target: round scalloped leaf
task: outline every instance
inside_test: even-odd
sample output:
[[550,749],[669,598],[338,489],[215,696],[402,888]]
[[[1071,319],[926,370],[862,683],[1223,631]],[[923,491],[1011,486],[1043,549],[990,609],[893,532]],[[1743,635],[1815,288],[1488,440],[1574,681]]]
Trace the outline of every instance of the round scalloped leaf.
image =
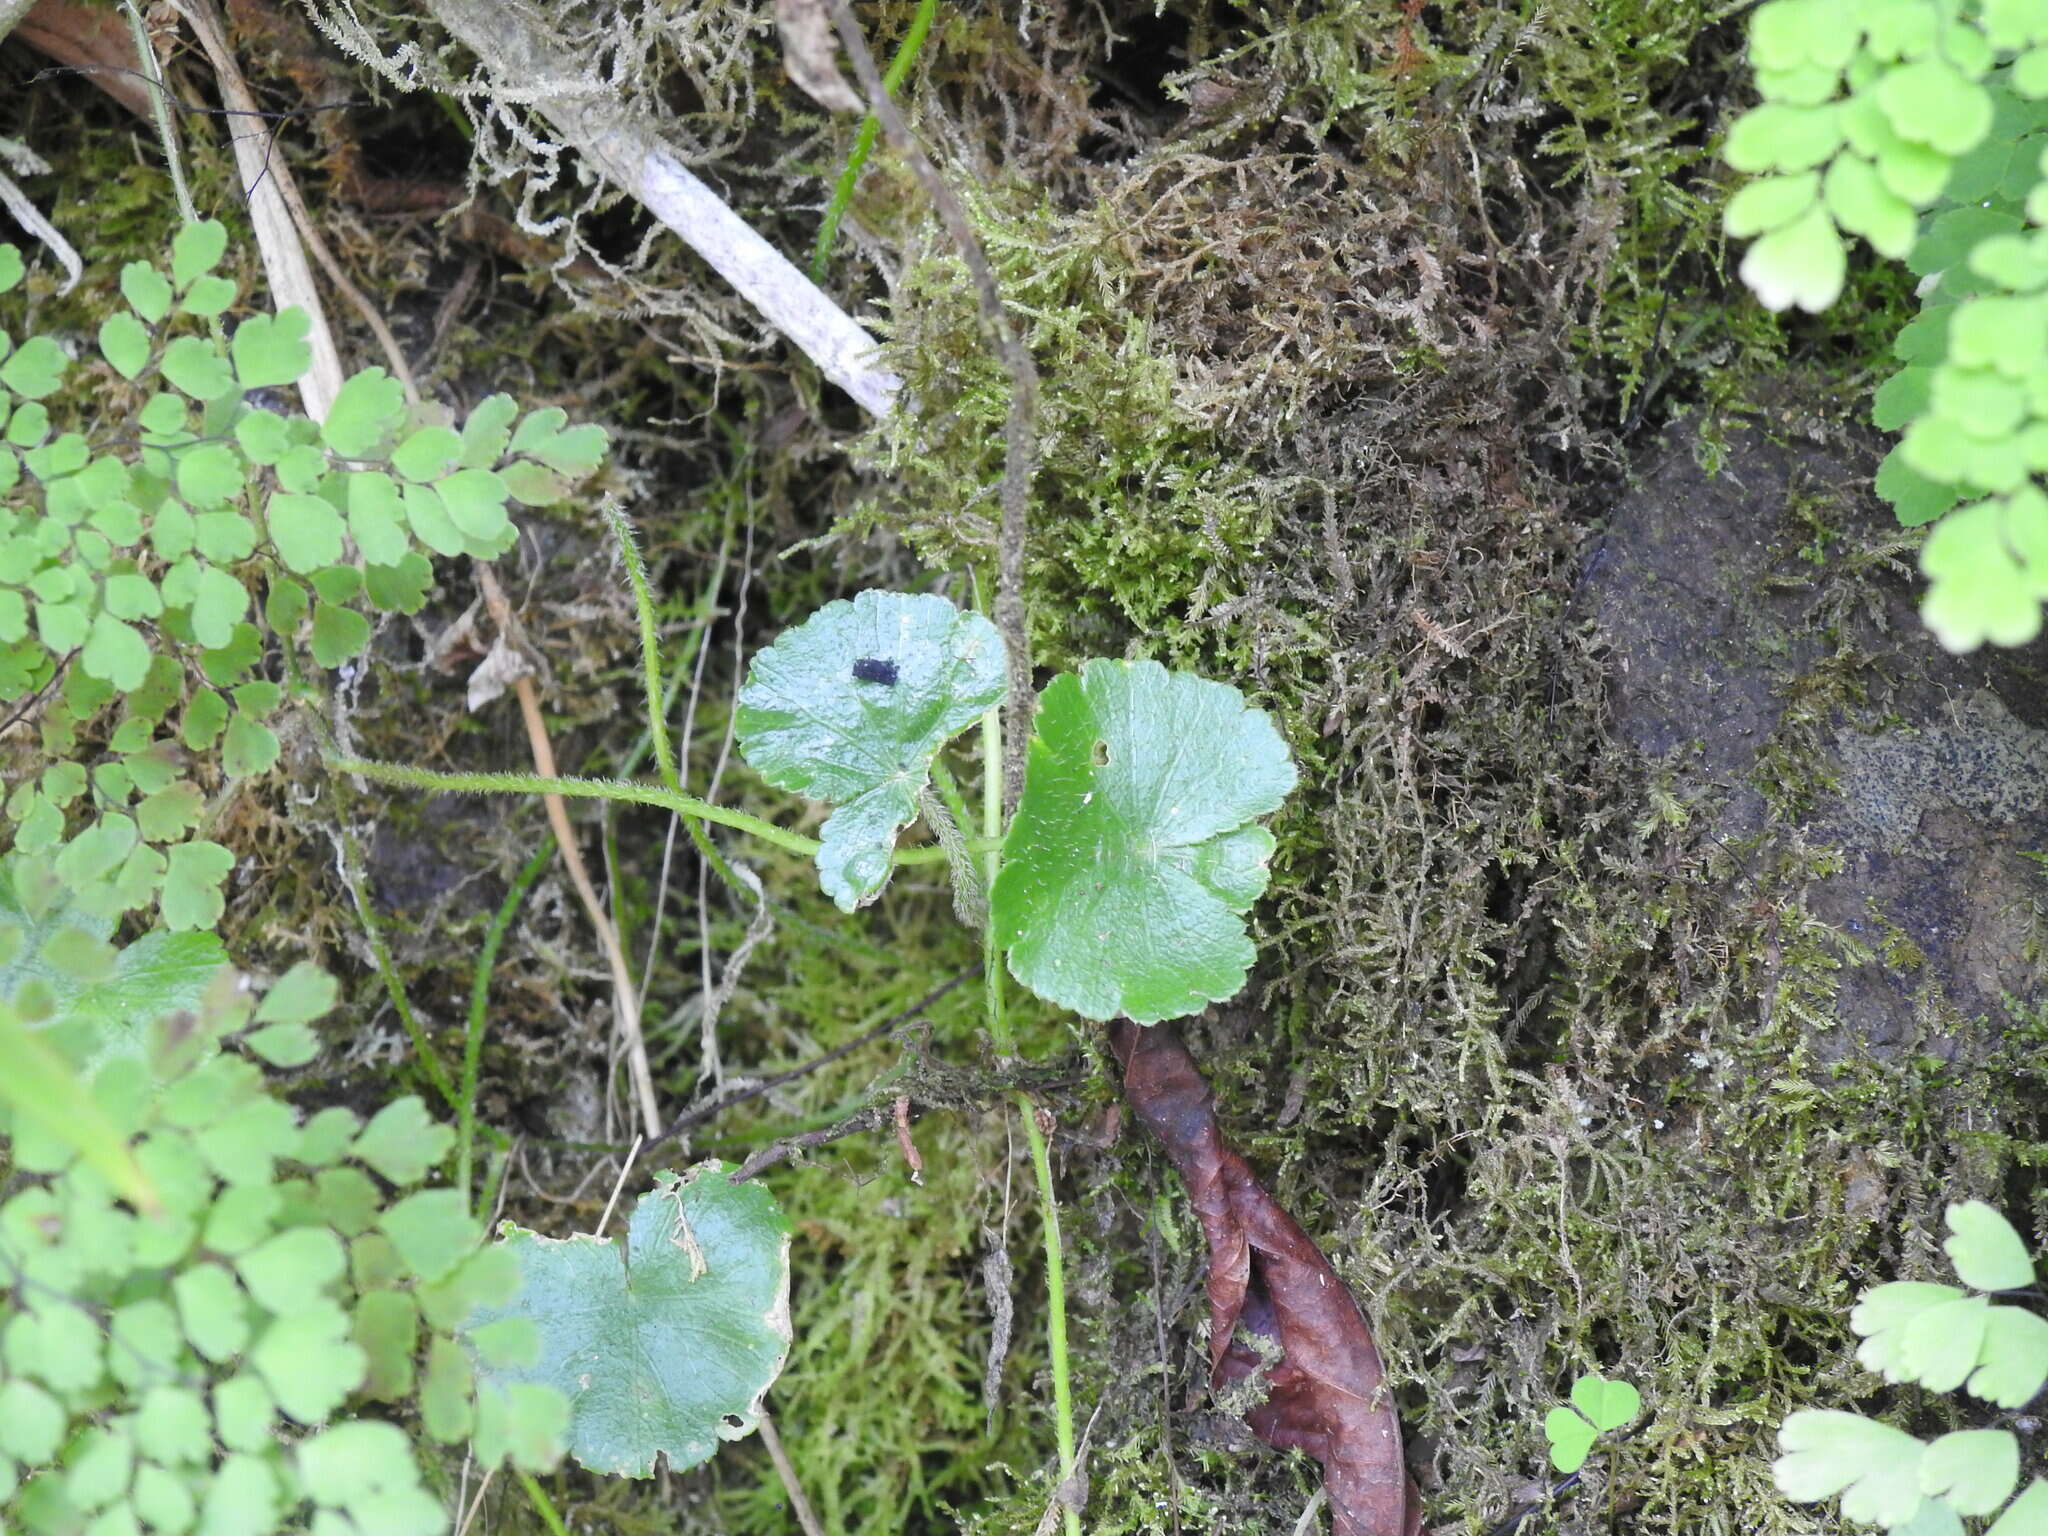
[[226,250],[227,233],[224,225],[216,220],[208,219],[184,224],[173,238],[171,246],[171,275],[173,281],[181,292],[218,264]]
[[1751,60],[1758,69],[1784,69],[1805,63],[1840,69],[1854,54],[1861,33],[1843,0],[1772,0],[1755,11],[1750,24]]
[[1938,1303],[1917,1314],[1900,1332],[1899,1359],[1902,1377],[1934,1391],[1947,1392],[1959,1388],[1977,1366],[1986,1331],[1989,1303],[1979,1295]]
[[18,248],[12,244],[0,243],[0,293],[8,292],[20,283],[25,274],[25,268]]
[[2000,1508],[2019,1480],[2019,1443],[2009,1431],[1993,1429],[1952,1432],[1939,1437],[1928,1445],[1919,1464],[1919,1485],[1925,1496],[1944,1498],[1959,1516],[1985,1516]]
[[353,375],[343,384],[321,428],[321,437],[326,446],[343,457],[360,459],[372,456],[404,417],[404,390],[397,380],[389,377],[382,368],[372,367]]
[[1765,307],[1778,312],[1794,305],[1813,313],[1824,310],[1838,298],[1847,276],[1846,251],[1827,210],[1818,203],[1799,219],[1754,241],[1740,266],[1740,277]]
[[53,393],[61,383],[68,361],[61,347],[48,336],[33,336],[26,339],[0,366],[0,383],[18,395],[31,399],[38,399]]
[[242,322],[235,330],[230,348],[235,374],[243,391],[295,383],[312,364],[312,349],[307,340],[311,322],[305,311],[293,305],[274,316],[256,316]]
[[1854,154],[1841,154],[1830,164],[1824,190],[1829,209],[1839,227],[1863,236],[1876,251],[1895,260],[1903,259],[1911,252],[1918,234],[1918,219],[1913,207],[1885,186],[1872,163]]
[[1945,1216],[1951,1234],[1943,1243],[1959,1279],[1976,1290],[1992,1292],[2025,1288],[2034,1284],[2034,1269],[2023,1240],[2006,1219],[1985,1201],[1971,1201],[1949,1205]]
[[134,627],[103,610],[93,618],[88,637],[78,659],[88,675],[111,682],[124,693],[139,687],[147,675],[151,659],[150,647]]
[[639,1198],[624,1243],[581,1235],[557,1241],[507,1223],[503,1242],[519,1255],[524,1284],[511,1306],[478,1308],[466,1325],[467,1334],[509,1318],[530,1319],[540,1335],[539,1358],[526,1367],[477,1362],[480,1395],[524,1385],[552,1386],[570,1402],[569,1452],[586,1467],[606,1474],[649,1476],[660,1454],[678,1471],[708,1460],[723,1439],[739,1438],[755,1426],[764,1392],[780,1372],[790,1345],[788,1223],[764,1185],[731,1183],[723,1163],[706,1162],[681,1175],[657,1173],[655,1189]]
[[228,363],[210,341],[189,335],[175,338],[166,346],[159,365],[163,378],[175,388],[194,399],[209,402],[223,398],[235,392],[236,384]]
[[1782,1455],[1772,1465],[1779,1491],[1795,1503],[1813,1503],[1840,1494],[1845,1519],[1894,1527],[1911,1520],[1923,1500],[1918,1477],[1925,1444],[1903,1431],[1852,1413],[1830,1410],[1798,1410],[1787,1417],[1778,1434]]
[[1273,838],[1255,819],[1276,810],[1296,780],[1285,743],[1264,712],[1247,707],[1237,689],[1152,663],[1095,659],[1046,688],[1029,754],[1025,792],[1007,837],[992,904],[997,940],[1008,951],[1011,974],[1037,994],[1094,1020],[1125,1014],[1143,1024],[1179,1017],[1240,990],[1255,952],[1241,917],[1264,890]]
[[126,264],[120,273],[119,284],[122,294],[143,321],[152,325],[161,321],[169,310],[173,296],[171,286],[160,271],[147,262],[138,260]]
[[1864,1294],[1850,1313],[1850,1327],[1865,1340],[1856,1353],[1860,1363],[1894,1381],[1903,1380],[1899,1351],[1904,1328],[1932,1306],[1961,1298],[1965,1293],[1957,1287],[1929,1282],[1902,1281],[1878,1285]]
[[108,316],[99,327],[98,339],[101,352],[111,366],[126,379],[134,380],[148,361],[151,339],[148,331],[134,315],[124,311],[116,311]]
[[453,1130],[432,1120],[419,1096],[409,1095],[387,1104],[367,1125],[354,1143],[352,1155],[394,1184],[407,1185],[419,1182],[428,1170],[443,1159],[455,1140]]
[[1839,104],[1805,107],[1768,102],[1747,112],[1731,126],[1723,145],[1723,159],[1734,169],[1745,172],[1806,171],[1824,164],[1840,146],[1844,135],[1843,115]]
[[1888,71],[1876,86],[1875,95],[1894,132],[1907,141],[1923,144],[1944,155],[1954,157],[1977,146],[1991,126],[1993,111],[1990,95],[1947,60],[1930,56]]
[[366,1379],[368,1365],[367,1354],[351,1340],[349,1317],[333,1302],[322,1299],[271,1322],[249,1352],[248,1359],[283,1412],[304,1425],[320,1424]]
[[874,898],[889,878],[895,836],[917,816],[917,795],[926,786],[933,757],[946,742],[1001,699],[1006,685],[1002,637],[983,616],[960,611],[941,597],[870,591],[824,606],[755,657],[739,699],[737,727],[740,750],[750,766],[775,788],[831,802],[838,808],[824,826],[817,861],[822,888],[847,912]]
[[196,279],[180,304],[181,313],[204,318],[216,318],[232,305],[238,294],[238,286],[232,279],[218,275],[208,275]]
[[1981,297],[1956,306],[1948,327],[1948,363],[1964,369],[1992,368],[2011,378],[2026,379],[2048,349],[2048,305],[2034,298]]

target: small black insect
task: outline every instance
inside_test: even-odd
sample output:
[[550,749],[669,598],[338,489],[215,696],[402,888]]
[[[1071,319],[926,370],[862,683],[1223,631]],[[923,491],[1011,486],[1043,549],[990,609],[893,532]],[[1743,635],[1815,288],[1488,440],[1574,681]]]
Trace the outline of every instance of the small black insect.
[[852,675],[855,680],[889,686],[893,686],[897,683],[899,675],[896,663],[884,658],[865,657],[855,661],[852,668]]

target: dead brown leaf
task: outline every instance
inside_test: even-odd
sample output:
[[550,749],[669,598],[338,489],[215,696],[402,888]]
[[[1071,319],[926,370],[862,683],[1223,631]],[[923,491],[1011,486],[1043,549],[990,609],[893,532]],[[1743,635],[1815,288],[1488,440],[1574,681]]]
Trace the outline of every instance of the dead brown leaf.
[[[1210,1249],[1211,1387],[1244,1381],[1263,1372],[1267,1399],[1245,1416],[1256,1435],[1277,1448],[1304,1450],[1322,1463],[1335,1536],[1412,1536],[1420,1529],[1420,1503],[1404,1466],[1399,1423],[1370,1330],[1352,1294],[1305,1231],[1264,1189],[1244,1159],[1225,1144],[1201,1070],[1172,1027],[1116,1021],[1110,1036],[1133,1108],[1164,1148],[1183,1179]],[[1240,1331],[1278,1347],[1279,1359],[1269,1367]]]

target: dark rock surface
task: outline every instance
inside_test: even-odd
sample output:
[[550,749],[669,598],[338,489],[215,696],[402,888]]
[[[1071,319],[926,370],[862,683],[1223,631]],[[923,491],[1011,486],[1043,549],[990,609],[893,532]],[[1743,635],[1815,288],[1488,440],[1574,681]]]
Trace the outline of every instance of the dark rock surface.
[[1944,653],[1918,621],[1911,549],[1867,489],[1875,459],[1865,448],[1786,441],[1749,428],[1730,435],[1717,475],[1701,468],[1698,439],[1680,430],[1647,456],[1587,564],[1589,608],[1610,648],[1613,719],[1619,735],[1675,781],[1702,831],[1748,867],[1791,850],[1802,858],[1805,908],[1835,930],[1841,968],[1834,1013],[1847,1032],[1876,1048],[1945,1050],[1959,1028],[2007,1018],[2009,998],[2037,1006],[2043,996],[2048,820],[2048,644],[1958,657]]

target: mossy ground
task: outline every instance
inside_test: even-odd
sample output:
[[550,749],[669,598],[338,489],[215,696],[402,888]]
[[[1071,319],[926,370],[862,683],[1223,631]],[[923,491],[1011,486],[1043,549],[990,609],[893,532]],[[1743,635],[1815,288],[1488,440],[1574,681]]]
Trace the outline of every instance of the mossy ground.
[[[1648,1423],[1528,1529],[1783,1533],[1829,1525],[1771,1490],[1770,1437],[1788,1408],[1856,1396],[1843,1313],[1861,1284],[1929,1269],[1942,1200],[2001,1189],[2040,1218],[2042,1017],[2004,1021],[1955,1060],[1820,1058],[1838,950],[1799,905],[1800,857],[1712,845],[1660,777],[1604,730],[1602,658],[1578,597],[1588,524],[1642,428],[1672,412],[1741,413],[1789,357],[1849,398],[1901,308],[1893,285],[1870,279],[1838,315],[1789,333],[1740,294],[1719,241],[1711,137],[1738,85],[1735,24],[1709,3],[1416,8],[1381,0],[1239,8],[1164,4],[944,9],[907,94],[971,208],[1045,378],[1029,590],[1040,662],[1147,654],[1237,683],[1278,716],[1303,768],[1259,921],[1265,959],[1247,996],[1189,1027],[1240,1143],[1367,1301],[1399,1392],[1433,1529],[1485,1531],[1544,1480],[1541,1416],[1583,1369],[1636,1382]],[[613,486],[646,538],[672,644],[705,647],[688,749],[692,780],[789,821],[725,750],[740,657],[819,602],[865,585],[965,579],[991,557],[1006,382],[979,335],[962,269],[886,156],[869,171],[832,283],[855,302],[881,296],[909,408],[871,434],[665,241],[629,284],[589,267],[543,282],[486,189],[478,222],[365,212],[355,173],[460,182],[469,147],[419,98],[372,102],[366,81],[331,61],[347,109],[284,127],[332,239],[450,398],[506,388],[622,428]],[[771,1399],[799,1476],[831,1532],[1032,1531],[1049,1495],[1043,1285],[1028,1164],[996,1092],[971,986],[935,1004],[910,1034],[868,1046],[707,1126],[691,1155],[728,1155],[899,1091],[918,1097],[925,1184],[912,1184],[887,1134],[848,1140],[772,1179],[796,1223],[796,1350]],[[1092,1418],[1090,1533],[1291,1532],[1315,1485],[1313,1464],[1257,1448],[1201,1391],[1200,1237],[1164,1163],[1116,1125],[1114,1084],[1091,1034],[1030,1016],[1030,1054],[1049,1066],[1082,1419]],[[322,776],[309,737],[244,808],[231,946],[250,963],[313,955],[350,974],[355,1009],[312,1096],[385,1093],[412,1069],[335,867],[348,827],[410,998],[444,1054],[457,1049],[478,935],[543,828],[539,808],[353,794]],[[627,1132],[607,1070],[610,1007],[595,944],[564,879],[551,871],[525,904],[495,973],[481,1115],[513,1140],[508,1209],[564,1231],[596,1220]],[[792,860],[756,858],[778,910],[719,1024],[727,1072],[774,1072],[850,1039],[974,959],[937,883],[900,880],[879,907],[842,919]],[[851,135],[787,88],[763,7],[710,13],[652,50],[647,93],[770,238],[801,252]],[[631,615],[592,514],[541,517],[507,584],[552,672],[545,695],[564,768],[613,771],[641,735]],[[700,1090],[701,959],[724,965],[750,918],[651,816],[616,817],[605,872],[635,960],[652,956],[647,1018],[667,1102]],[[523,767],[525,747],[509,702],[465,713],[466,648],[435,648],[474,596],[454,570],[429,614],[383,632],[373,676],[335,701],[365,752],[436,766]],[[19,90],[1,123],[59,162],[50,186],[103,188],[91,289],[67,301],[81,335],[121,260],[156,249],[168,211],[146,142],[77,80]],[[693,1475],[638,1485],[561,1475],[550,1486],[574,1528],[782,1533],[792,1526],[766,1455],[746,1442]],[[980,1396],[993,1310],[983,1262],[998,1241],[1014,1267],[1015,1331],[993,1416]],[[305,78],[292,30],[244,33],[257,83],[279,101]],[[221,134],[197,121],[187,151],[204,205],[235,205]],[[586,238],[622,255],[638,227],[618,208],[586,221]],[[1793,729],[1768,761],[1780,787],[1814,772]],[[901,33],[909,4],[862,8],[878,40]],[[531,1524],[517,1491],[489,1505],[497,1530]]]

